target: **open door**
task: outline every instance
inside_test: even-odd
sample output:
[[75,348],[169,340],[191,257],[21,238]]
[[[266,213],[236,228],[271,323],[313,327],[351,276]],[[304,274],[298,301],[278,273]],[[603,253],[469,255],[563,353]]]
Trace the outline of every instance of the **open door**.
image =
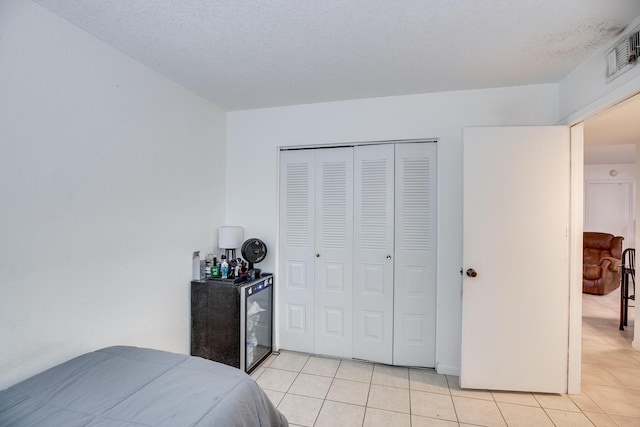
[[570,266],[570,214],[571,178],[570,137],[568,126],[545,127],[469,128],[464,130],[463,151],[464,194],[463,233],[463,265],[461,387],[502,390],[566,393],[568,381]]

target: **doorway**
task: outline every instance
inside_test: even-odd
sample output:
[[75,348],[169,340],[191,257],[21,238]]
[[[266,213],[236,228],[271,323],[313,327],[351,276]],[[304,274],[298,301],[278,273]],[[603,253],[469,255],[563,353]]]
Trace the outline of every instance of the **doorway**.
[[[637,119],[640,114],[640,95],[636,95],[584,121],[584,231],[601,231],[624,237],[623,248],[636,248],[637,222],[636,201],[638,197],[637,172],[637,151],[640,144],[640,125]],[[620,287],[607,295],[583,295],[583,303],[591,306],[596,305],[606,314],[607,328],[607,336],[613,340],[625,339],[631,347],[634,336],[633,324],[623,333],[618,328]],[[583,315],[583,332],[589,335],[592,319],[585,311]],[[583,354],[591,349],[583,347]],[[631,314],[631,319],[638,317]],[[585,337],[585,344],[590,338]],[[630,308],[631,313],[636,308]]]

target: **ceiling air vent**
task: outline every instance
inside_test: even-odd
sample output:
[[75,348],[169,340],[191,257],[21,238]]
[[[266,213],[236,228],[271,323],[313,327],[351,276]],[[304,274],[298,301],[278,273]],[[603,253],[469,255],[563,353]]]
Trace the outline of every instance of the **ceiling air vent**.
[[629,40],[629,62],[636,62],[640,54],[640,31],[636,31],[630,35]]
[[616,45],[607,51],[607,73],[606,71],[607,82],[611,81],[634,66],[637,62],[640,55],[640,33],[637,28],[636,30],[622,38]]

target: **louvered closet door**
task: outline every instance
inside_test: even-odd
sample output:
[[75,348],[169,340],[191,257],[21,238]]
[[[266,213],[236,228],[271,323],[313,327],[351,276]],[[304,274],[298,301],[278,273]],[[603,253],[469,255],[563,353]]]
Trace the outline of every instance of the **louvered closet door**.
[[315,353],[343,357],[352,357],[352,284],[353,242],[353,148],[344,148],[320,149],[314,150],[316,157],[316,231],[315,294]]
[[353,357],[388,364],[392,364],[393,335],[393,265],[394,219],[394,145],[372,145],[356,147],[354,153],[354,239],[353,324]]
[[280,235],[279,272],[278,285],[282,290],[278,292],[280,325],[279,330],[280,346],[285,349],[307,352],[313,352],[314,306],[314,277],[315,255],[314,240],[315,204],[315,160],[308,150],[282,151],[280,155]]
[[393,365],[426,366],[435,367],[436,295],[436,205],[435,201],[436,187],[436,143],[404,143],[395,145],[395,263],[394,286],[394,336]]

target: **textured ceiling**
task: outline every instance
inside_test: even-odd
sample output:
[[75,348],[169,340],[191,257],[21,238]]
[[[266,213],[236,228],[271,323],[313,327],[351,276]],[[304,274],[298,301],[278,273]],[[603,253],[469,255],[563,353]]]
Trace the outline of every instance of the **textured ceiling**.
[[234,110],[338,100],[453,90],[557,82],[580,63],[596,48],[616,35],[640,13],[640,0],[247,0],[34,0],[39,4],[203,97],[227,110]]

